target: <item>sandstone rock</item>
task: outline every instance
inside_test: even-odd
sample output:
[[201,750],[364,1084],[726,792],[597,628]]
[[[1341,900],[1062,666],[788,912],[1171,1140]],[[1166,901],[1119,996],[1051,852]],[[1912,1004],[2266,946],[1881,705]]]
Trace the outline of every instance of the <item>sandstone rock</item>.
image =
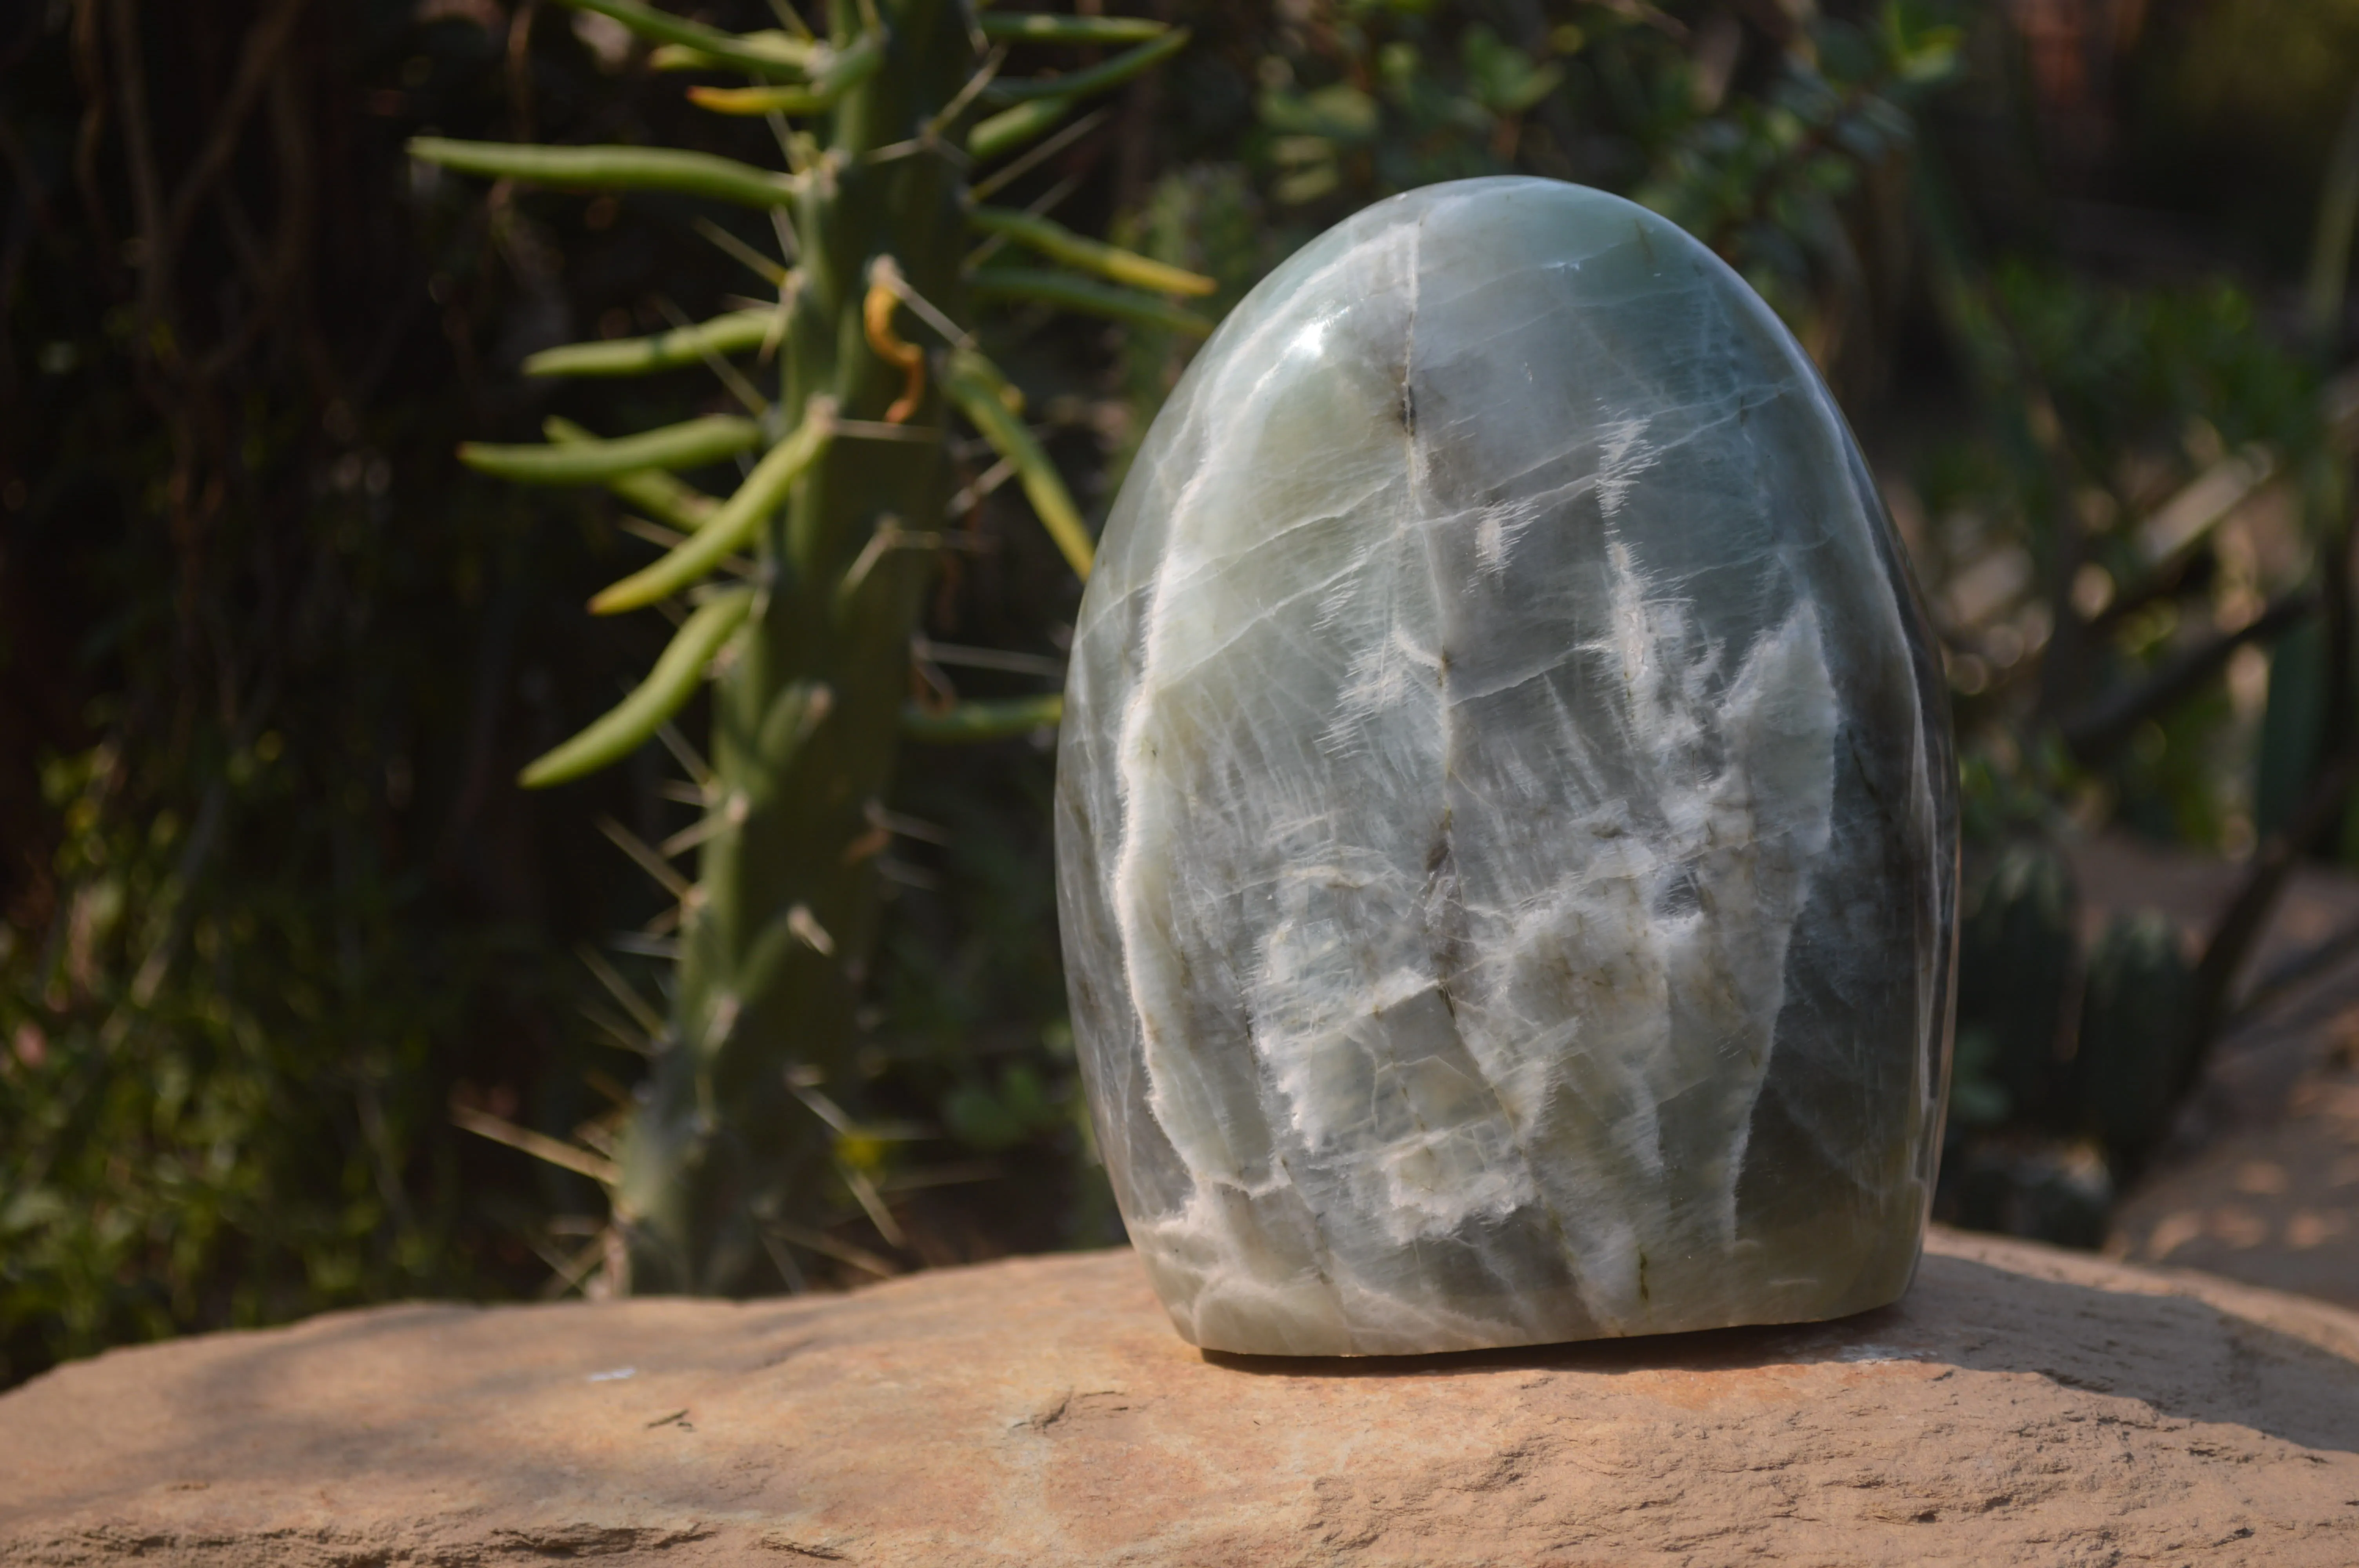
[[848,1296],[738,1304],[660,1300],[493,1309],[407,1305],[106,1355],[0,1397],[0,1563],[477,1564],[596,1556],[620,1563],[934,1565],[1461,1565],[2193,1563],[2344,1565],[2359,1561],[2359,1314],[2223,1282],[1936,1231],[1915,1286],[1900,1303],[1839,1323],[1384,1361],[1260,1360],[1202,1355],[1179,1341],[1127,1253],[1038,1259],[926,1274]]

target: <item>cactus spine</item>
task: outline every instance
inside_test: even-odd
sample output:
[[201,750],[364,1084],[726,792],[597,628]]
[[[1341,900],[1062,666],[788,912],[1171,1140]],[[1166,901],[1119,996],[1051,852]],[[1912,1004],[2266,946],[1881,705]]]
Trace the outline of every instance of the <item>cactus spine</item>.
[[[421,141],[418,156],[464,171],[586,189],[663,189],[771,210],[784,217],[777,318],[742,311],[642,342],[554,350],[527,367],[545,373],[619,374],[774,348],[782,376],[776,403],[609,442],[553,420],[548,447],[470,449],[474,466],[526,481],[603,483],[684,535],[669,556],[592,600],[605,613],[687,594],[700,604],[645,685],[600,722],[527,771],[527,784],[558,784],[643,745],[710,673],[715,685],[698,872],[677,908],[680,956],[669,1016],[610,1188],[634,1291],[735,1294],[791,1284],[839,1181],[892,1239],[895,1225],[857,1158],[858,1130],[839,1102],[878,903],[874,859],[886,839],[879,815],[905,729],[951,740],[1054,719],[1054,703],[983,705],[904,719],[911,644],[950,489],[946,441],[954,407],[1005,457],[1061,551],[1085,573],[1091,544],[1063,484],[1019,417],[1020,400],[973,344],[963,256],[975,232],[1063,265],[984,274],[975,294],[1046,299],[1118,319],[1190,319],[1166,297],[1208,292],[1211,283],[1071,233],[1045,217],[978,206],[966,182],[976,162],[1014,153],[1066,120],[1080,98],[1114,86],[1179,48],[1185,35],[1135,18],[973,15],[961,0],[835,0],[825,41],[778,32],[725,35],[628,0],[563,0],[615,19],[658,44],[655,65],[736,74],[747,86],[690,88],[692,100],[719,113],[793,115],[782,172],[671,148],[522,147]],[[1022,43],[1128,45],[1100,66],[1040,80],[999,81],[1006,46]],[[733,497],[701,496],[669,470],[756,449],[763,453]],[[753,587],[713,589],[710,573],[748,554]]]

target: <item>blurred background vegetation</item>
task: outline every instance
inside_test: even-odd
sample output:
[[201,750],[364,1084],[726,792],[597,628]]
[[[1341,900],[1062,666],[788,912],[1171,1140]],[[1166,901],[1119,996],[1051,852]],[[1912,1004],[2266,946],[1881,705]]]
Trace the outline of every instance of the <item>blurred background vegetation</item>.
[[[684,202],[582,200],[433,177],[404,157],[407,136],[689,144],[707,134],[620,28],[530,0],[31,0],[0,26],[0,1386],[107,1345],[407,1294],[531,1298],[578,1288],[604,1198],[584,1176],[457,1129],[454,1111],[597,1151],[645,1069],[609,982],[659,991],[661,957],[630,938],[655,894],[596,822],[667,835],[660,758],[527,798],[516,769],[608,705],[660,639],[578,613],[629,557],[610,498],[517,492],[456,465],[461,438],[529,438],[550,412],[611,429],[657,422],[634,385],[528,383],[521,360],[555,342],[661,329],[677,307],[745,287]],[[1958,1071],[1940,1210],[1959,1221],[2093,1245],[2112,1197],[2159,1145],[2239,995],[2255,933],[2294,864],[2358,856],[2351,616],[2349,274],[2359,187],[2359,4],[2350,0],[2017,0],[1993,5],[1780,0],[1151,0],[1195,44],[1106,108],[1002,198],[1219,278],[1215,314],[1311,233],[1378,196],[1439,179],[1516,169],[1617,189],[1675,217],[1739,268],[1795,328],[1860,427],[1945,640],[1967,773],[1968,843]],[[893,1204],[897,1246],[853,1207],[837,1227],[846,1276],[1120,1238],[1081,1109],[1056,946],[1048,831],[1051,755],[1038,735],[943,750],[901,770],[886,933],[864,1022],[860,1121],[908,1135],[856,1152]],[[1078,589],[1019,503],[981,497],[933,599],[926,640],[966,697],[1053,691]],[[1099,519],[1190,341],[1039,313],[995,341],[1067,481]],[[2237,895],[2209,932],[2083,911],[2067,847],[2106,830],[2240,862]],[[680,5],[731,28],[772,26],[766,0]]]

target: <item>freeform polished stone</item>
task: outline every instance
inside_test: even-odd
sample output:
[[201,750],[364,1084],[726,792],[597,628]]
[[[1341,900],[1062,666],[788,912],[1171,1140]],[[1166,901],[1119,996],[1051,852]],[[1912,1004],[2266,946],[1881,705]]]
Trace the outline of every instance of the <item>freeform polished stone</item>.
[[1890,526],[1843,416],[1797,343],[1743,281],[1677,227],[1618,198],[1564,183],[1506,178],[1436,186],[1370,207],[1291,257],[1228,317],[1158,417],[1110,520],[1074,640],[1058,780],[1060,907],[1075,1030],[1100,1144],[1132,1239],[1182,1336],[1211,1349],[1299,1355],[1423,1352],[1835,1316],[1896,1300],[1913,1274],[1930,1197],[1947,1074],[1956,829],[1947,704]]

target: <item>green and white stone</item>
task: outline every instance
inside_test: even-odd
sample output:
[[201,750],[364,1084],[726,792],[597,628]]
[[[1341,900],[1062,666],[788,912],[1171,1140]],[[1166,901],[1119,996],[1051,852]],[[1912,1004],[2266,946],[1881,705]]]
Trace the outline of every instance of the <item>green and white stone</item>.
[[1112,516],[1077,628],[1059,773],[1060,903],[1075,1028],[1100,1142],[1130,1235],[1182,1335],[1202,1346],[1249,1353],[1413,1353],[1833,1316],[1895,1300],[1914,1271],[1935,1164],[1947,1062],[1956,825],[1948,715],[1927,634],[1886,518],[1843,416],[1793,339],[1734,274],[1672,224],[1614,197],[1562,183],[1507,178],[1438,186],[1375,205],[1317,240],[1263,282],[1218,330],[1158,419]]

